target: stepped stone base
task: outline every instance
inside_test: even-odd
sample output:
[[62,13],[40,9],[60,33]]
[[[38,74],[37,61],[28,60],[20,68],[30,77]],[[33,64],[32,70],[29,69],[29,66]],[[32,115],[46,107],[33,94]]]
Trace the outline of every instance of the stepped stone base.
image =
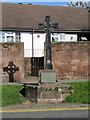
[[39,103],[58,103],[64,101],[65,99],[70,93],[72,89],[71,90],[70,86],[66,85],[60,85],[56,82],[57,83],[45,83],[38,85],[39,84],[35,85],[33,85],[29,84],[31,85],[26,85],[24,91],[25,89],[25,96],[29,101]]
[[64,101],[67,96],[69,96],[69,93],[65,94],[61,94],[60,97],[61,98],[56,99],[58,98],[54,99],[55,98],[50,99],[46,99],[48,98],[44,99],[37,99],[37,102],[40,103],[59,103]]
[[64,88],[64,89],[62,88],[61,90],[61,84],[60,86],[57,82],[55,83],[45,83],[40,85],[38,89],[38,91],[37,102],[52,103],[56,103],[61,102],[69,95],[70,91],[71,90],[67,90],[70,88],[65,88],[67,86],[63,86]]

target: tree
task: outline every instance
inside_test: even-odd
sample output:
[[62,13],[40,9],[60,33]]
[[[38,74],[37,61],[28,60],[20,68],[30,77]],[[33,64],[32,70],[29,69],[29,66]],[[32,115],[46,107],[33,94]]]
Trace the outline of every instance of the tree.
[[78,2],[71,2],[66,4],[70,7],[81,7],[86,8],[90,13],[90,1],[88,2],[76,1]]

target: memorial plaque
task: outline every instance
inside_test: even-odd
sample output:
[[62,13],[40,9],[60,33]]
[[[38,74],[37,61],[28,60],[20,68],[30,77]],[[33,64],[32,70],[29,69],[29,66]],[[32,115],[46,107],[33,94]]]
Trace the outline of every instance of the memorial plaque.
[[56,72],[53,70],[43,70],[41,71],[40,72],[40,83],[55,83],[56,81]]

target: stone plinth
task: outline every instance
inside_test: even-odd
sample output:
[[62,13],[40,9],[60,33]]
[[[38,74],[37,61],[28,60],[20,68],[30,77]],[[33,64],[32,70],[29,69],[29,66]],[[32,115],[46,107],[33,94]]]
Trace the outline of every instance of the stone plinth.
[[40,84],[43,83],[55,83],[56,81],[56,72],[53,70],[40,70],[39,73],[40,78],[39,82]]
[[37,101],[40,102],[61,102],[62,100],[61,96],[61,92],[60,85],[57,84],[56,79],[56,72],[53,70],[41,70],[40,72],[39,70],[40,80],[39,80],[38,93],[37,91],[38,95]]

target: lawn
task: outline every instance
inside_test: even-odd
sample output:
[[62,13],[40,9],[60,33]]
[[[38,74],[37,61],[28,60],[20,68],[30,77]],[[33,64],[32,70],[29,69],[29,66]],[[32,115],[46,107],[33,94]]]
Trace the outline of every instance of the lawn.
[[85,103],[86,105],[86,103],[90,104],[90,82],[88,81],[86,82],[81,82],[69,83],[72,87],[73,85],[73,90],[74,90],[72,94],[69,94],[71,95],[66,98],[66,100],[67,102],[72,103]]
[[18,92],[24,87],[20,85],[4,85],[1,87],[0,85],[0,87],[2,90],[2,99],[1,101],[1,96],[0,99],[1,102],[2,100],[2,103],[0,102],[0,106],[6,106],[11,105],[15,104],[13,105],[18,104],[20,104],[26,101],[26,99]]
[[[22,85],[4,85],[1,87],[0,85],[0,89],[2,89],[2,96],[0,96],[0,106],[7,106],[11,105],[20,104],[26,101],[26,99],[19,93],[20,91],[23,87]],[[89,90],[90,92],[90,88],[89,85],[90,87],[90,82],[77,82],[73,83],[69,83],[72,87],[73,85],[74,90],[73,88],[73,93],[69,94],[71,95],[66,98],[66,102],[71,103],[86,103],[84,104],[89,103],[90,105],[90,94]]]

